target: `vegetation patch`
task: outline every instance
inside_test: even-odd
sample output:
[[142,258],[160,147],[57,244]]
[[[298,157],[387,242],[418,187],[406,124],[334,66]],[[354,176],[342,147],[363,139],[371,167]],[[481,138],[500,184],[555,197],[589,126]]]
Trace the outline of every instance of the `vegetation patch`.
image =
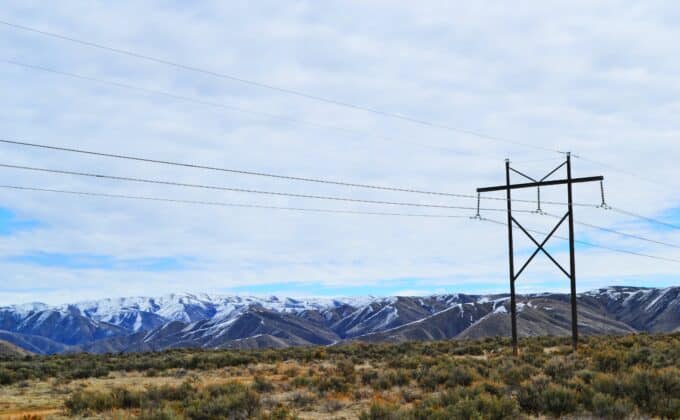
[[422,419],[607,418],[680,418],[680,334],[584,338],[577,353],[571,353],[568,338],[543,337],[523,339],[521,356],[513,357],[507,339],[487,339],[475,342],[459,341],[373,345],[358,343],[334,347],[309,347],[274,350],[175,350],[157,353],[110,354],[106,355],[76,354],[39,357],[22,355],[0,359],[0,413],[39,418],[41,413],[59,408],[64,416],[84,417],[163,419],[286,419],[303,418]]

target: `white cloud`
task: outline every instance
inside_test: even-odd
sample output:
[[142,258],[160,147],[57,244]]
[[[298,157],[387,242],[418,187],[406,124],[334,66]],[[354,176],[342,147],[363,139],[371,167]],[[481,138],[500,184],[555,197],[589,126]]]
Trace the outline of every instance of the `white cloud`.
[[[2,19],[246,78],[544,147],[569,150],[660,182],[658,186],[577,158],[576,175],[605,174],[609,203],[645,214],[656,214],[678,205],[676,159],[680,154],[678,110],[679,31],[672,18],[680,13],[680,7],[668,3],[578,2],[466,5],[443,2],[243,2],[155,5],[133,2],[109,4],[69,1],[56,4],[9,2]],[[503,182],[503,157],[509,156],[518,161],[554,157],[544,152],[350,110],[0,27],[0,57],[319,123],[347,127],[371,136],[276,121],[23,69],[0,63],[2,137],[227,167],[473,194],[475,187]],[[218,289],[276,282],[305,282],[313,289],[322,285],[369,284],[395,278],[426,278],[450,291],[463,291],[471,279],[506,286],[505,229],[468,221],[331,215],[200,207],[0,191],[1,205],[42,223],[40,228],[0,238],[0,252],[6,256],[37,252],[96,254],[124,258],[157,257],[194,257],[191,269],[165,273],[72,270],[3,263],[3,282],[14,286],[0,292],[0,304],[26,300],[68,300],[126,294],[155,294],[179,290]],[[339,188],[138,164],[3,146],[1,162],[272,190],[390,200],[475,205],[470,201]],[[368,206],[158,187],[0,169],[6,184],[292,206],[360,209]],[[634,275],[654,277],[675,275],[678,265],[606,252],[583,250],[578,261],[580,284],[610,284]],[[589,232],[588,239],[676,258],[680,252]],[[594,223],[617,226],[627,218],[598,210],[578,209],[577,218]],[[561,280],[541,264],[529,272],[525,288],[544,287],[545,278]],[[635,224],[635,232],[680,243],[680,235]],[[577,200],[598,203],[599,191],[595,186],[577,186]],[[517,163],[536,173],[548,170],[555,162]],[[560,194],[545,192],[545,199],[565,200]],[[534,219],[537,228],[548,222]]]

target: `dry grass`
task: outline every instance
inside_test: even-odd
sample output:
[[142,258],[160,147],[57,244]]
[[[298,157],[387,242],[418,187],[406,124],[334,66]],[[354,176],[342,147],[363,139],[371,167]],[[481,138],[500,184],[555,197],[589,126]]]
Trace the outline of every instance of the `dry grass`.
[[[0,369],[14,369],[28,378],[27,365],[39,370],[41,364],[65,366],[35,379],[22,379],[0,387],[0,419],[66,418],[69,414],[97,418],[135,418],[144,413],[155,413],[156,418],[191,418],[190,410],[216,398],[211,393],[237,385],[257,398],[256,417],[264,419],[359,419],[455,418],[477,412],[484,418],[549,418],[564,415],[579,417],[594,416],[639,416],[680,418],[680,335],[587,338],[578,355],[571,355],[567,340],[544,338],[525,340],[519,359],[510,357],[506,341],[415,343],[396,345],[361,345],[321,349],[266,350],[238,353],[236,361],[214,362],[230,351],[187,351],[152,354],[95,356],[96,364],[109,366],[106,376],[75,379],[68,369],[76,369],[78,358],[93,356],[75,355],[33,359],[26,363],[0,360]],[[126,407],[108,404],[107,409],[79,408],[65,402],[81,395],[111,396],[115,389],[128,390],[141,399]],[[163,389],[177,389],[188,386],[189,395],[180,400],[157,398],[151,407],[145,399]],[[645,371],[666,378],[662,388],[645,376]]]

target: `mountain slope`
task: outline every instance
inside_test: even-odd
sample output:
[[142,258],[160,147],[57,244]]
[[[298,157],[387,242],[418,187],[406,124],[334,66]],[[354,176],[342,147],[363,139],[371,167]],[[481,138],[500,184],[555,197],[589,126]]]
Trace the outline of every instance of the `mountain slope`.
[[0,359],[10,359],[22,357],[30,354],[31,353],[7,341],[0,340]]
[[[353,340],[376,342],[399,342],[411,340],[436,340],[456,338],[478,338],[510,334],[509,298],[507,294],[485,296],[457,294],[411,297],[335,299],[300,299],[272,297],[265,298],[221,295],[172,294],[167,296],[123,298],[84,302],[53,307],[38,303],[0,307],[0,338],[31,352],[45,354],[77,350],[96,352],[143,351],[183,347],[206,348],[248,348],[308,345],[328,345]],[[680,330],[680,287],[660,289],[627,287],[613,287],[586,292],[578,295],[580,334],[624,334],[638,331],[669,332]],[[521,336],[571,334],[571,315],[568,295],[544,293],[518,296],[518,329]]]

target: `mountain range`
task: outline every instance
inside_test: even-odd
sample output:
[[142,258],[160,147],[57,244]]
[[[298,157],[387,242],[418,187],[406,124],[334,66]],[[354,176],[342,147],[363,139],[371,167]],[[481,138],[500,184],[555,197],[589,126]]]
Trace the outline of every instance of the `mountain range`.
[[[510,335],[508,294],[486,295],[448,294],[423,297],[381,297],[322,299],[297,299],[272,296],[268,298],[221,295],[170,294],[160,297],[140,297],[107,299],[54,306],[36,303],[0,307],[0,340],[32,353],[47,354],[83,351],[96,353],[150,351],[178,348],[277,348],[302,345],[330,345],[353,341],[376,342],[399,342],[411,340],[471,339]],[[680,287],[648,288],[616,286],[578,294],[579,330],[583,335],[670,332],[680,331]],[[518,295],[518,328],[520,335],[569,335],[571,330],[569,295],[554,293]]]

